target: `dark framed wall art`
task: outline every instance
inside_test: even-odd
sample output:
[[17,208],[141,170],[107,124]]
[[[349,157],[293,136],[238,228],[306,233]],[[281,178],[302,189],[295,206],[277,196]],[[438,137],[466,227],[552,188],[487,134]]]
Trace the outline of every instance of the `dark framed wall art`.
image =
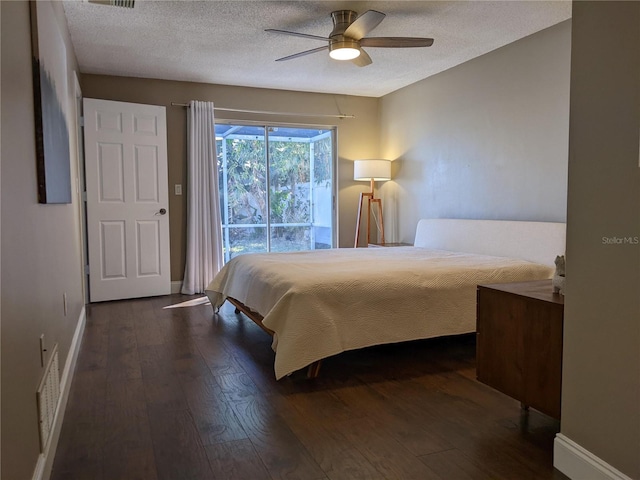
[[30,1],[35,119],[37,180],[38,184],[38,202],[47,204],[71,203],[70,153],[69,140],[69,129],[67,119],[67,67],[65,43],[59,30],[54,9],[49,1]]

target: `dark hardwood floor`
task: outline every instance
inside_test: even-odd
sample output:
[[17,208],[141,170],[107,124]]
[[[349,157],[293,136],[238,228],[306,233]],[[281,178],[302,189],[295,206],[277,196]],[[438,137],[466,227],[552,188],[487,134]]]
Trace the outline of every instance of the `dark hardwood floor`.
[[55,480],[216,479],[392,479],[468,480],[473,479],[566,479],[552,467],[552,445],[558,422],[535,411],[521,412],[518,402],[475,381],[475,340],[474,335],[376,347],[342,354],[324,361],[318,380],[306,380],[303,371],[275,382],[270,337],[226,303],[216,316],[209,305],[164,309],[198,297],[172,296],[89,305],[86,326],[51,478]]

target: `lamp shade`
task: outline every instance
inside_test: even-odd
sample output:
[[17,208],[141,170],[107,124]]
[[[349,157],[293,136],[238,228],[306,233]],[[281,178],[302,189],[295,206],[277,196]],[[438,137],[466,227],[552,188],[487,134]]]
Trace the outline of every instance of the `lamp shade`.
[[391,180],[391,161],[382,159],[366,159],[364,160],[354,160],[354,180],[371,181],[369,180],[380,181]]

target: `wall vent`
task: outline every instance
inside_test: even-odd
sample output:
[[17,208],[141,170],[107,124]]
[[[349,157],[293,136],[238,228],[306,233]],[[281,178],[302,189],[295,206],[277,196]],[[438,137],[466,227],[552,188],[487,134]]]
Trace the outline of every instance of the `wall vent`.
[[134,8],[135,0],[88,0],[89,3],[101,4],[119,7],[130,8]]
[[37,391],[37,402],[40,438],[40,448],[42,453],[44,453],[48,443],[54,424],[55,416],[60,396],[60,383],[58,353],[57,343],[54,348],[43,378]]

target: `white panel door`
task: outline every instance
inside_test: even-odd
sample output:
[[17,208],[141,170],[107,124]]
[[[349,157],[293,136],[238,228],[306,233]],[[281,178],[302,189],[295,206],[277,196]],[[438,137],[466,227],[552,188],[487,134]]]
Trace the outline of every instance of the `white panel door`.
[[165,107],[84,98],[85,164],[87,199],[87,229],[89,249],[90,281],[90,298],[92,302],[170,294],[170,266],[166,121]]

